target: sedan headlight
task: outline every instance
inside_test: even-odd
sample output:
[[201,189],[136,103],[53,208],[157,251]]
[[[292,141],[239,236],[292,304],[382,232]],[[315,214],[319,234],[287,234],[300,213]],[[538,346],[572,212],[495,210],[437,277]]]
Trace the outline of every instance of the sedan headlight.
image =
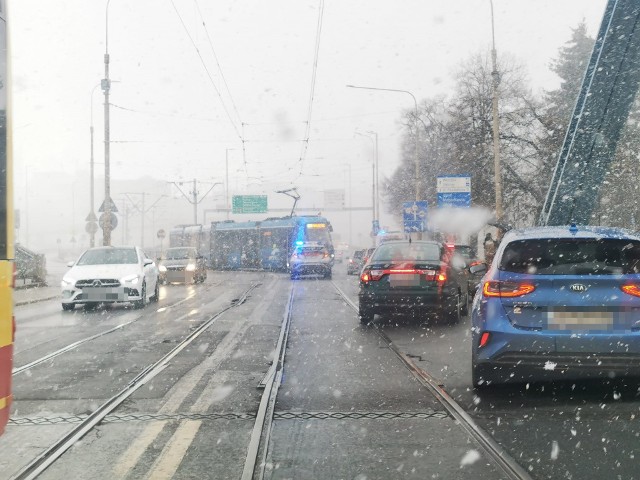
[[167,270],[166,266],[162,265],[161,265],[157,268],[159,268],[159,272],[161,273],[165,273]]
[[62,288],[73,287],[75,286],[76,280],[70,277],[63,277],[62,281],[61,282],[61,286]]
[[196,270],[196,265],[191,263],[186,266],[186,271],[188,271],[192,272]]
[[121,283],[129,283],[135,285],[137,284],[140,278],[141,277],[137,274],[134,274],[123,277],[121,280]]

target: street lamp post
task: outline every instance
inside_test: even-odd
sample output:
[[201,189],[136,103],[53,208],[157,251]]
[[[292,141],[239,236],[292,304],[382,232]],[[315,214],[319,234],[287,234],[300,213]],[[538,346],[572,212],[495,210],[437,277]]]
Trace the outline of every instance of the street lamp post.
[[380,220],[380,207],[379,202],[380,204],[379,183],[379,160],[378,137],[378,133],[374,131],[366,131],[370,134],[375,135],[375,186],[376,194],[375,199],[376,205],[375,210],[376,208],[376,217],[379,222]]
[[102,89],[104,93],[104,142],[105,182],[105,191],[103,233],[103,245],[107,246],[111,245],[111,233],[112,231],[111,218],[112,211],[111,206],[110,183],[110,150],[109,95],[110,88],[109,69],[108,36],[108,15],[110,0],[107,0],[105,19],[105,52],[104,56],[105,76],[101,83]]
[[348,170],[348,181],[349,201],[349,245],[352,246],[352,181],[351,164],[347,162],[346,167]]
[[415,200],[419,201],[421,196],[419,168],[419,139],[418,116],[418,107],[416,98],[410,91],[404,90],[384,88],[349,85],[345,86],[352,88],[392,92],[405,93],[411,96],[414,102],[414,127],[415,131],[414,138],[414,156],[415,178]]
[[[414,153],[415,197],[415,202],[420,201],[421,197],[421,186],[419,162],[419,130],[418,119],[419,117],[418,106],[416,98],[410,91],[405,90],[362,86],[346,85],[347,87],[352,88],[402,93],[410,95],[414,102]],[[416,238],[421,239],[422,235],[420,231]]]
[[[91,104],[90,121],[90,147],[91,151],[90,154],[90,208],[89,221],[95,222],[96,216],[95,217],[94,180],[94,135],[93,112],[93,97],[95,90],[102,84],[98,83],[93,88],[91,92],[91,99],[90,106]],[[91,248],[95,247],[95,231],[91,230],[90,233],[90,246]]]
[[355,134],[363,137],[369,139],[372,143],[373,158],[372,159],[372,230],[377,218],[376,213],[376,176],[375,153],[375,144],[373,139],[369,136],[359,132],[355,132]]
[[492,113],[494,168],[495,200],[496,220],[499,222],[503,217],[502,196],[501,165],[500,155],[499,132],[498,92],[498,88],[500,80],[500,76],[497,67],[497,54],[495,46],[495,37],[494,18],[493,1],[490,0],[491,12],[492,36],[492,49],[491,53],[492,59]]

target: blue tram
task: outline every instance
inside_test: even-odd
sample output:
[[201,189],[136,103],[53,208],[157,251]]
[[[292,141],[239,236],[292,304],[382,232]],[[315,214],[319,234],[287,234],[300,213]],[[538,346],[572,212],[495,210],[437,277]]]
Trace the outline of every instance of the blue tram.
[[224,270],[255,270],[288,271],[288,261],[296,247],[308,243],[319,244],[325,247],[333,258],[334,250],[331,238],[332,225],[325,217],[317,216],[287,217],[271,218],[261,221],[249,221],[245,222],[225,221],[214,222],[209,226],[180,225],[170,231],[170,246],[193,246],[199,249],[200,254],[206,257],[210,268]]

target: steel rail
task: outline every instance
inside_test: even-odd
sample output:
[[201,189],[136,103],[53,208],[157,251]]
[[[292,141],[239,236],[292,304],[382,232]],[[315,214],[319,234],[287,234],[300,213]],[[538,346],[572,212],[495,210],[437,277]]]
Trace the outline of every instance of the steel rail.
[[84,421],[67,433],[36,458],[11,477],[11,480],[29,480],[34,479],[42,473],[58,459],[79,440],[103,420],[108,414],[114,410],[142,386],[158,374],[168,366],[168,362],[182,351],[221,317],[227,311],[245,302],[250,292],[261,283],[253,283],[238,299],[234,299],[228,306],[222,309],[199,326],[174,348],[154,363],[145,368],[118,393],[105,402],[87,417]]
[[[424,387],[428,389],[445,408],[451,416],[481,447],[486,453],[510,479],[519,480],[531,480],[531,476],[486,432],[475,422],[472,418],[444,389],[428,372],[420,368],[405,354],[400,350],[378,325],[371,323],[377,333],[387,346],[400,360],[404,365]],[[348,306],[358,313],[358,307],[335,282],[331,283]]]
[[[289,298],[285,310],[271,368],[267,373],[260,386],[264,383],[264,388],[253,429],[241,478],[243,480],[251,480],[255,478],[262,480],[264,476],[269,443],[277,393],[282,379],[286,349],[291,322],[294,288],[291,284]],[[257,459],[261,456],[260,469],[256,472]]]
[[[110,329],[93,335],[77,341],[48,354],[22,366],[14,368],[12,371],[12,376],[16,375],[22,372],[30,369],[49,360],[74,349],[81,345],[106,335],[138,321],[144,317],[144,315],[140,315],[133,320],[118,325]],[[195,295],[193,295],[168,305],[161,307],[165,310],[173,308],[195,297]],[[211,286],[219,285],[218,283]],[[205,291],[209,291],[208,287]]]

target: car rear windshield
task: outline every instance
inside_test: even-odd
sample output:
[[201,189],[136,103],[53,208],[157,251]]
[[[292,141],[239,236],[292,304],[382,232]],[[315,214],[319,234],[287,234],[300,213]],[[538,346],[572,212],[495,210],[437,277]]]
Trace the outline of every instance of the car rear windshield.
[[110,249],[105,249],[89,250],[84,253],[77,264],[80,265],[92,265],[115,264],[134,264],[138,263],[138,258],[135,249],[131,248],[112,248]]
[[456,245],[454,248],[455,253],[456,253],[462,256],[466,259],[471,259],[472,257],[472,250],[470,246],[464,245]]
[[518,273],[549,275],[606,275],[633,274],[640,273],[640,242],[621,239],[557,239],[538,239],[518,240],[511,242],[506,246],[499,265],[500,270]]
[[417,261],[440,261],[440,247],[436,244],[431,244],[407,243],[405,244],[382,244],[374,253],[371,261],[375,262]]
[[364,251],[355,251],[353,255],[353,258],[356,259],[361,259],[363,257]]

